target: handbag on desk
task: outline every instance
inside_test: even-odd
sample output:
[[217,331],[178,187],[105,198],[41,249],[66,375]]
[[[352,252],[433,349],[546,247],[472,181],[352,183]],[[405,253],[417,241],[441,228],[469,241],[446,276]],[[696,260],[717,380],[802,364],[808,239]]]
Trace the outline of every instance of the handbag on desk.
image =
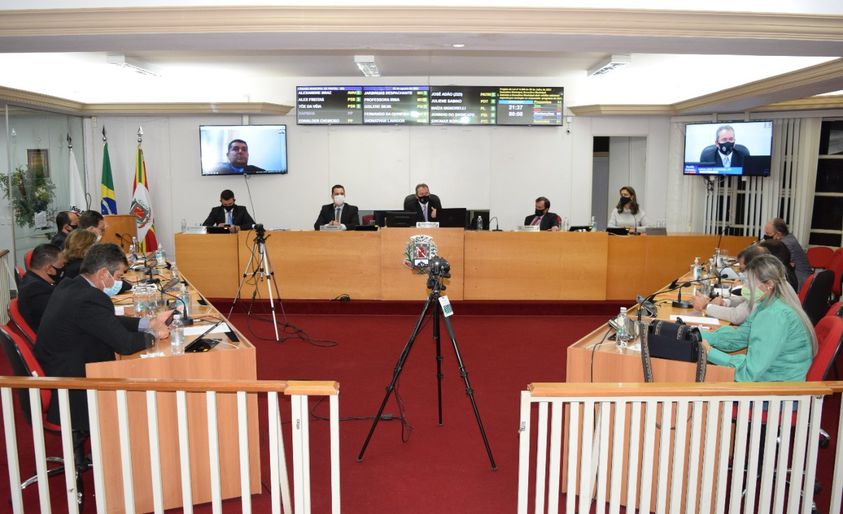
[[656,320],[649,322],[641,322],[639,333],[641,337],[641,352],[645,381],[649,383],[653,381],[651,357],[697,363],[696,382],[703,382],[705,378],[706,366],[706,356],[700,345],[701,337],[699,329],[685,324],[680,321],[676,323],[662,320]]

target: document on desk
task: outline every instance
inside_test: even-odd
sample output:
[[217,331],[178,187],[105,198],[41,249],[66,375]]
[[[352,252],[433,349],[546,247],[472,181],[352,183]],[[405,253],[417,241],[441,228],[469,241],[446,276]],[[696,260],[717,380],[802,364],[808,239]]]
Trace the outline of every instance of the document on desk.
[[[185,336],[195,336],[203,334],[209,327],[208,323],[204,325],[197,325],[189,326],[184,328],[184,332]],[[226,323],[222,323],[215,328],[209,333],[212,334],[223,333],[231,331],[231,329]]]
[[670,320],[675,322],[677,319],[681,318],[682,321],[688,324],[692,324],[711,325],[719,326],[720,322],[717,318],[697,316],[677,315],[671,315]]

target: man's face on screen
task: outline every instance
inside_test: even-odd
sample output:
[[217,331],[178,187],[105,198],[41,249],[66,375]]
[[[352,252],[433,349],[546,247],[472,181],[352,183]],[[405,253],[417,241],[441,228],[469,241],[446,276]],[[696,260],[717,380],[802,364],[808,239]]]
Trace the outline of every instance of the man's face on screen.
[[240,168],[247,166],[249,155],[248,148],[246,144],[239,142],[233,142],[227,154],[230,163],[234,166]]

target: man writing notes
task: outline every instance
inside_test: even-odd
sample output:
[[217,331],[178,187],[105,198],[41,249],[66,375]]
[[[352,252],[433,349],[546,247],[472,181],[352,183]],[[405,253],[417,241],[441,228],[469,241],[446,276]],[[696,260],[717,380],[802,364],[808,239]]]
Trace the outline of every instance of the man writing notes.
[[550,200],[545,197],[538,197],[535,201],[535,213],[526,217],[524,223],[526,226],[537,225],[543,230],[558,231],[561,225],[561,217],[555,213],[549,211],[550,205]]
[[239,229],[249,230],[255,223],[245,206],[239,206],[235,204],[236,200],[234,194],[231,190],[226,189],[221,192],[220,199],[221,206],[212,208],[209,215],[203,223],[204,226],[222,226],[231,228],[235,231]]
[[332,203],[323,205],[314,226],[314,230],[319,230],[323,226],[338,226],[341,230],[354,229],[359,223],[358,207],[345,203],[345,188],[341,185],[337,184],[332,187],[331,192]]
[[417,222],[434,222],[438,221],[438,214],[442,207],[438,196],[430,194],[428,185],[420,182],[415,189],[415,195],[409,195],[405,198],[404,203],[403,210],[407,212],[415,212]]
[[[121,248],[113,243],[92,246],[83,260],[79,276],[61,281],[55,288],[42,318],[34,352],[47,376],[72,377],[85,377],[85,363],[115,360],[115,354],[128,355],[143,350],[148,342],[169,336],[165,321],[170,314],[169,310],[161,313],[157,318],[135,318],[116,315],[110,298],[121,289],[123,273],[129,268],[126,257]],[[88,424],[86,393],[81,391],[70,391],[71,418],[73,430],[87,430]],[[53,395],[48,412],[48,421],[59,423],[58,395]]]

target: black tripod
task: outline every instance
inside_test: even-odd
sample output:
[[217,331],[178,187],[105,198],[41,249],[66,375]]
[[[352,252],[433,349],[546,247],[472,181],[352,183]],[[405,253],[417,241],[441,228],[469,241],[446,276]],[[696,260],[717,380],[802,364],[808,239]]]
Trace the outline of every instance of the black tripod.
[[436,349],[438,415],[438,424],[443,425],[442,406],[442,376],[441,366],[442,358],[440,340],[440,316],[444,317],[444,322],[456,356],[460,374],[466,386],[466,392],[471,404],[490,463],[493,471],[497,469],[480,414],[474,397],[474,393],[469,381],[468,373],[464,365],[452,325],[449,319],[449,314],[443,315],[441,305],[439,301],[442,291],[447,288],[442,284],[442,278],[450,278],[450,267],[447,261],[439,257],[435,257],[430,260],[430,269],[427,283],[427,287],[431,291],[409,339],[403,349],[395,366],[391,382],[387,386],[385,395],[382,401],[358,456],[357,460],[362,461],[364,454],[384,411],[389,398],[393,393],[398,380],[415,341],[421,329],[425,316],[430,312],[433,319],[432,331]]
[[250,257],[246,265],[236,294],[228,315],[230,320],[235,306],[240,299],[242,288],[248,278],[253,278],[254,286],[248,312],[250,316],[259,288],[259,282],[262,280],[266,282],[267,292],[271,310],[276,341],[280,342],[275,306],[272,288],[273,285],[275,289],[275,296],[279,298],[278,303],[281,304],[279,291],[266,246],[265,230],[263,224],[255,224],[255,230],[256,234],[250,252]]

